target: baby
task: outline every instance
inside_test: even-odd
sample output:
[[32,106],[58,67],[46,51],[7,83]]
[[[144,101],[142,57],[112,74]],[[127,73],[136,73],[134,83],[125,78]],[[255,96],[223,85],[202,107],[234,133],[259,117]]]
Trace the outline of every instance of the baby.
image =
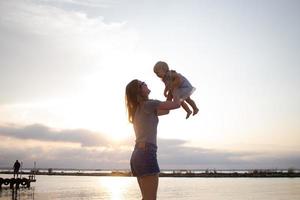
[[[155,64],[154,69],[154,73],[163,81],[165,85],[164,94],[169,100],[173,98],[175,99],[179,99],[181,101],[181,105],[187,113],[186,118],[187,120],[192,113],[193,113],[193,115],[197,114],[199,110],[196,105],[194,101],[190,98],[191,94],[195,91],[195,89],[187,79],[182,75],[178,73],[174,70],[169,70],[168,64],[166,62],[160,61]],[[193,111],[194,112],[192,112],[187,104],[188,104],[192,107]]]

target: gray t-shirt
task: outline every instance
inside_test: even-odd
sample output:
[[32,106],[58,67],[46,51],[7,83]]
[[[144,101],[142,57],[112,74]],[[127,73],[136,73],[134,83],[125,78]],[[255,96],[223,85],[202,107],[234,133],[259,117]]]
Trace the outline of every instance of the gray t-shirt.
[[136,142],[146,142],[151,143],[156,145],[157,143],[157,127],[158,123],[157,108],[161,102],[162,101],[156,100],[147,100],[140,106],[137,109],[134,116],[133,124],[136,137]]

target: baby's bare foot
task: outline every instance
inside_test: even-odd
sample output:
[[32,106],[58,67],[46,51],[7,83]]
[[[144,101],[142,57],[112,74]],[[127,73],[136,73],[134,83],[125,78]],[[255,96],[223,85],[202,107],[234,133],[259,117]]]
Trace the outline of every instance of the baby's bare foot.
[[199,109],[197,107],[195,110],[194,108],[193,115],[196,115],[198,113]]
[[187,112],[186,118],[187,120],[192,113],[192,111],[188,111],[190,112]]

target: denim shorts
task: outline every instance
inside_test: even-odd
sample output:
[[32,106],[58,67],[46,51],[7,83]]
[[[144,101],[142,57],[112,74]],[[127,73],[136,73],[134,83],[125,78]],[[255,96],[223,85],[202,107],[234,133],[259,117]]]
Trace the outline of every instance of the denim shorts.
[[153,144],[149,143],[146,143],[145,148],[141,148],[137,146],[136,144],[130,160],[131,171],[133,176],[140,177],[148,175],[152,175],[157,174],[160,172],[159,166],[157,160],[157,146]]

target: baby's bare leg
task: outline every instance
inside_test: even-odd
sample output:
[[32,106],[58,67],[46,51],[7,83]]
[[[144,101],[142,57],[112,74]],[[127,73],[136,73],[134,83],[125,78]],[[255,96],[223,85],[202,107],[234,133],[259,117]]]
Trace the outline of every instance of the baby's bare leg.
[[181,105],[187,113],[186,118],[187,120],[189,117],[192,113],[192,112],[188,106],[185,102],[186,101],[182,101],[181,104]]
[[199,110],[196,105],[194,101],[189,97],[185,100],[193,109],[193,115],[197,114]]

